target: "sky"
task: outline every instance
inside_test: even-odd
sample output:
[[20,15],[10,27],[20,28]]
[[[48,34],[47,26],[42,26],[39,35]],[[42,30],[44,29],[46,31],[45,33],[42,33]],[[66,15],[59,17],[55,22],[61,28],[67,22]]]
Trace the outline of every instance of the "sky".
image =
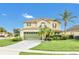
[[[68,10],[70,13],[71,11],[73,16],[77,16],[78,17],[79,15],[79,4],[69,4],[65,3],[67,4],[61,3],[0,3],[0,27],[4,27],[7,31],[12,32],[14,28],[22,28],[23,26],[23,22],[26,20],[38,18],[47,18],[58,19],[58,21],[61,21],[61,25],[60,29],[63,30],[64,29],[63,22],[64,21],[59,20],[62,18],[58,15],[61,14],[65,11],[63,10]],[[79,18],[74,18],[75,19],[71,19],[75,22],[73,23],[68,23],[67,28],[69,28],[77,24],[79,24]]]

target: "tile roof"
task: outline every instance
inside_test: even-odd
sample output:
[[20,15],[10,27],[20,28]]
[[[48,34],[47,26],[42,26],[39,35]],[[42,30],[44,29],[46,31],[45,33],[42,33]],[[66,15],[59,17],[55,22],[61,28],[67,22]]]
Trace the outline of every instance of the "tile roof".
[[66,30],[67,31],[79,31],[79,25],[74,25],[74,26]]
[[[39,28],[32,27],[30,28],[22,28],[22,30],[39,30]],[[57,32],[63,32],[60,30],[53,30]]]
[[57,20],[56,20],[48,18],[37,18],[39,19],[35,19],[27,20],[23,23],[30,22],[36,23],[42,20],[49,22],[51,21],[55,21],[59,23],[61,23]]
[[39,28],[32,27],[30,28],[22,28],[22,30],[38,30]]

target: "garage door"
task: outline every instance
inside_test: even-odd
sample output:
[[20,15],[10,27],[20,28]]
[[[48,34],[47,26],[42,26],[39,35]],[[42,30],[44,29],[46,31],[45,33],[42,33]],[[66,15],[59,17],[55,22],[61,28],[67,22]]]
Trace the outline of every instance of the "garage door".
[[24,32],[24,39],[40,39],[40,37],[38,33],[39,32]]

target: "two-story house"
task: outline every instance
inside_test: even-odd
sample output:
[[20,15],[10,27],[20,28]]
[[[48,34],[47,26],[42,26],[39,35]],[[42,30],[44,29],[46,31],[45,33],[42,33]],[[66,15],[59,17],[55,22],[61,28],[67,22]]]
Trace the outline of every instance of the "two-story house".
[[30,39],[28,38],[32,39],[30,38],[34,39],[32,38],[37,38],[37,39],[41,37],[38,35],[38,33],[40,28],[42,27],[43,28],[47,27],[51,29],[56,31],[60,31],[60,27],[61,23],[59,21],[47,18],[42,18],[38,19],[27,20],[24,22],[24,26],[21,30],[20,32],[20,36],[24,39]]

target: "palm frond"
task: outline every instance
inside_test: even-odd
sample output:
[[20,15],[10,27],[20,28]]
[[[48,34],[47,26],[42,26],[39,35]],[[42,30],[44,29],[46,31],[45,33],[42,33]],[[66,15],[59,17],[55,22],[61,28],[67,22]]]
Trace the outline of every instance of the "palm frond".
[[72,23],[75,24],[75,22],[71,20],[68,21]]
[[79,18],[77,16],[73,16],[68,19]]
[[62,17],[63,17],[63,14],[58,14]]

